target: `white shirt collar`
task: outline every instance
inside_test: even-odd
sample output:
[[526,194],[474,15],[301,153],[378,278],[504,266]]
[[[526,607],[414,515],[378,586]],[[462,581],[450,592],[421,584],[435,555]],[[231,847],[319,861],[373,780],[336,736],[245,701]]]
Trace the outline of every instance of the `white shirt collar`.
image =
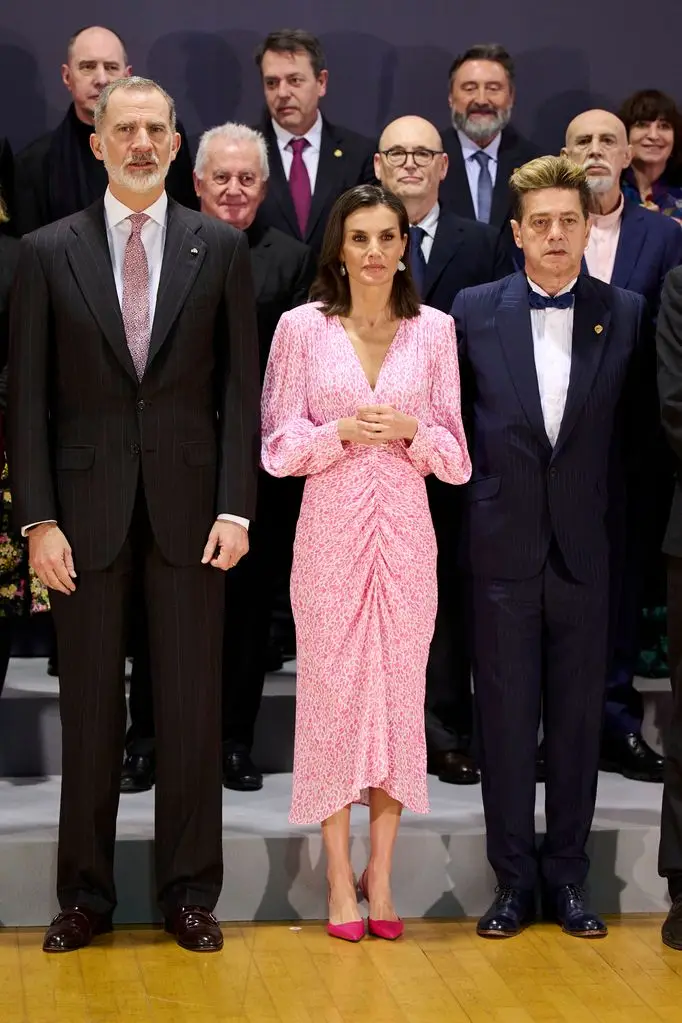
[[[531,289],[537,293],[546,297],[550,297],[548,293],[545,291],[528,277],[526,278]],[[570,291],[575,285],[578,279],[578,276],[564,286],[561,290],[556,293],[558,295],[562,295]]]
[[291,140],[298,138],[305,138],[313,149],[320,152],[323,124],[322,116],[318,108],[316,121],[307,133],[301,136],[293,134],[280,126],[273,118],[272,123],[273,130],[277,140],[278,146],[281,150],[287,146]]
[[423,219],[413,226],[417,226],[423,229],[424,232],[430,237],[434,239],[438,223],[440,209],[438,201],[435,204]]
[[481,147],[474,142],[461,130],[457,128],[457,133],[461,146],[464,160],[470,159],[475,154],[482,151],[489,155],[496,164],[498,160],[498,154],[501,141],[501,132],[498,133],[486,147]]
[[[106,222],[109,229],[115,227],[136,211],[130,209],[114,197],[108,186],[104,196],[104,205]],[[166,223],[168,202],[167,193],[164,191],[155,202],[142,211],[151,219],[161,227],[165,227]]]

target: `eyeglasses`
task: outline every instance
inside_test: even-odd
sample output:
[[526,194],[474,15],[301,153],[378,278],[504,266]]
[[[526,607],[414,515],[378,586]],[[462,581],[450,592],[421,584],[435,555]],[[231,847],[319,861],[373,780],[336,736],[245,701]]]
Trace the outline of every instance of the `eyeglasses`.
[[403,167],[407,161],[408,156],[412,156],[414,162],[417,166],[424,167],[430,165],[436,155],[442,155],[444,150],[434,150],[423,147],[419,147],[413,150],[407,150],[402,147],[394,147],[380,152],[390,166],[397,167]]

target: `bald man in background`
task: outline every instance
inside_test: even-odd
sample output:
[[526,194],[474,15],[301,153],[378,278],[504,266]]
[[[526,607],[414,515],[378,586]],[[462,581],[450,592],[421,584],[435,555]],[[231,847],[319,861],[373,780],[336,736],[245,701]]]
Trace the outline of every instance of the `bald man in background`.
[[[99,95],[110,82],[132,74],[123,40],[112,30],[99,26],[89,26],[75,33],[68,42],[66,62],[61,67],[61,80],[73,98],[64,118],[54,130],[38,138],[17,155],[15,162],[15,190],[12,222],[15,233],[22,235],[86,208],[105,194],[107,177],[103,164],[94,157],[90,147],[90,137],[94,130],[94,109]],[[198,206],[193,187],[191,158],[185,134],[179,121],[176,127],[181,136],[181,147],[168,175],[167,192],[180,204],[194,208]]]
[[[383,132],[374,159],[374,172],[383,185],[402,199],[410,220],[410,257],[412,273],[423,302],[448,314],[460,289],[489,282],[513,272],[512,262],[496,230],[476,221],[460,217],[440,207],[438,197],[440,185],[448,173],[448,158],[437,130],[431,123],[417,116],[404,116],[390,123]],[[427,672],[426,703],[426,731],[430,770],[443,781],[455,784],[478,783],[480,775],[470,752],[472,726],[471,687],[463,583],[457,567],[461,498],[456,489],[430,476],[426,482],[438,548],[438,612]]]
[[[637,411],[641,419],[641,464],[638,471],[630,474],[630,492],[628,496],[629,523],[626,564],[613,566],[623,579],[620,597],[614,592],[613,655],[608,676],[601,767],[637,781],[662,782],[663,759],[647,745],[641,734],[643,708],[641,698],[633,683],[639,651],[638,634],[640,607],[665,605],[665,571],[660,551],[672,496],[673,465],[661,433],[656,390],[654,341],[651,337],[649,371],[640,382],[641,396]],[[682,262],[682,232],[672,220],[625,200],[620,183],[622,173],[630,165],[631,153],[624,124],[618,117],[604,110],[593,109],[576,116],[567,129],[563,153],[586,170],[593,201],[590,236],[584,255],[590,276],[639,294],[646,298],[652,320],[657,316],[663,282],[668,271]]]

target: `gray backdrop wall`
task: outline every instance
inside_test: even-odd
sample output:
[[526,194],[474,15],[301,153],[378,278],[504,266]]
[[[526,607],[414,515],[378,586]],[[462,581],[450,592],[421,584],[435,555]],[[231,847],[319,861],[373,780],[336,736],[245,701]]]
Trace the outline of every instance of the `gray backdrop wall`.
[[190,138],[228,118],[253,122],[259,116],[263,100],[252,51],[268,30],[285,26],[304,27],[320,35],[328,57],[330,88],[323,107],[330,119],[374,137],[391,117],[407,113],[421,114],[443,127],[448,123],[447,70],[454,54],[479,41],[501,41],[515,56],[518,69],[516,124],[547,151],[558,151],[567,120],[591,104],[613,108],[635,88],[658,87],[682,97],[680,42],[681,0],[652,0],[644,7],[633,0],[489,0],[466,4],[445,0],[282,0],[120,0],[112,5],[94,4],[89,0],[3,0],[0,9],[0,134],[7,135],[16,150],[58,122],[69,100],[58,74],[68,36],[95,19],[115,29],[125,38],[135,72],[157,78],[173,95]]

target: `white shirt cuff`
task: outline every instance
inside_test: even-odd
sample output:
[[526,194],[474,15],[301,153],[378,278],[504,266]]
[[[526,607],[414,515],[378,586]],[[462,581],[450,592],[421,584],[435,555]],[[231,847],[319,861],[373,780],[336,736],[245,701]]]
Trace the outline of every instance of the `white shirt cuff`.
[[216,518],[220,521],[227,521],[235,523],[243,527],[248,531],[249,527],[249,520],[239,516],[228,514],[219,514]]
[[36,526],[43,524],[56,524],[56,520],[41,520],[41,521],[33,523],[26,525],[21,528],[21,534],[23,538],[27,537],[29,531]]

